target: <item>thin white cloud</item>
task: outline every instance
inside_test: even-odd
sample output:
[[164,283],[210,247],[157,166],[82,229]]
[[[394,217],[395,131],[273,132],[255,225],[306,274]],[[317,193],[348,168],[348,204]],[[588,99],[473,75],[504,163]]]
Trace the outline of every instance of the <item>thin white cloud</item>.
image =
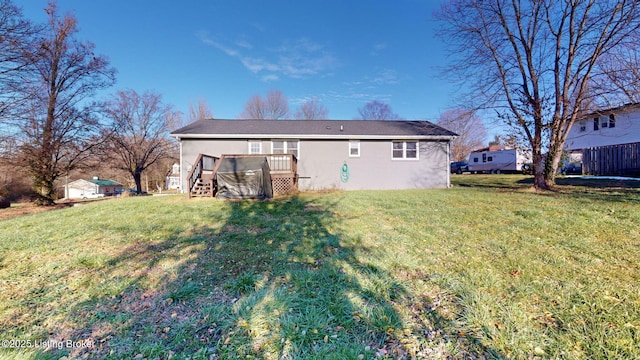
[[278,76],[274,74],[267,74],[269,75],[262,76],[261,80],[265,82],[275,81],[279,80],[279,76]]
[[370,55],[375,56],[386,49],[387,49],[388,45],[386,42],[380,42],[382,43],[377,43],[372,46],[372,50],[370,51]]
[[327,102],[338,103],[365,103],[370,102],[376,100],[386,102],[390,102],[392,95],[388,93],[370,92],[348,91],[328,91],[330,92],[321,95],[321,97],[327,100]]
[[[213,38],[206,32],[201,32],[197,35],[203,43],[219,50],[231,57],[238,59],[246,69],[257,75],[268,71],[272,75],[280,75],[292,78],[305,78],[320,74],[325,74],[329,70],[336,67],[338,63],[334,56],[327,52],[322,45],[313,42],[306,38],[284,41],[277,47],[269,49],[257,49],[248,41],[243,39],[235,42],[233,46],[225,44]],[[268,76],[268,80],[273,80],[273,76]],[[260,51],[260,55],[255,54]]]
[[236,46],[240,47],[241,48],[248,49],[252,49],[253,47],[253,45],[249,42],[246,40],[239,40],[235,42]]
[[386,49],[388,45],[387,43],[383,42],[384,43],[379,43],[374,45],[373,47],[375,51],[380,51]]
[[390,69],[385,69],[371,78],[371,83],[379,85],[392,85],[400,83],[398,79],[397,71]]

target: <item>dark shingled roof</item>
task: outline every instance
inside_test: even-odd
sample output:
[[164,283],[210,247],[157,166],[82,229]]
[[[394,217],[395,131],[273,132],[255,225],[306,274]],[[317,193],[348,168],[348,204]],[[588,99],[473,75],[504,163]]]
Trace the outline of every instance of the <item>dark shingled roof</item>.
[[392,121],[370,120],[231,120],[205,119],[193,123],[174,131],[171,135],[177,138],[207,137],[206,135],[229,137],[235,135],[275,136],[280,135],[286,136],[323,137],[375,137],[452,137],[457,135],[450,131],[426,121]]

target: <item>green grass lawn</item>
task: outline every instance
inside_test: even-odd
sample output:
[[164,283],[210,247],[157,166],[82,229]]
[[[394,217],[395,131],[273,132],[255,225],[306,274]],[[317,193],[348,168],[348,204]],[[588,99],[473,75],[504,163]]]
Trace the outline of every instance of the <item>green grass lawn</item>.
[[283,359],[511,358],[612,359],[640,358],[640,189],[632,182],[598,182],[560,179],[557,191],[541,193],[530,192],[530,177],[502,175],[452,175],[453,189],[312,193],[266,201],[226,202],[208,199],[188,200],[181,196],[116,199],[0,221],[0,359],[80,357],[98,358]]

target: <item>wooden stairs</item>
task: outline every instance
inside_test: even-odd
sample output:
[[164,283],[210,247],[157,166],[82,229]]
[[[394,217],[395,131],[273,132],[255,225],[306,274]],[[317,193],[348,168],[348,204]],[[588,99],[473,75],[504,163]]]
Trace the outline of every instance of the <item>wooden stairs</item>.
[[190,195],[192,197],[214,197],[214,191],[213,180],[201,178],[199,178],[192,187]]

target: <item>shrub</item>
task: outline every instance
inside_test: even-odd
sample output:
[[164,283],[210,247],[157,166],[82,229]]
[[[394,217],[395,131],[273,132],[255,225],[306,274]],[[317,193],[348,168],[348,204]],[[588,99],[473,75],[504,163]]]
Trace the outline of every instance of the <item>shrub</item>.
[[10,202],[9,198],[2,196],[0,196],[0,209],[9,208],[10,206]]

